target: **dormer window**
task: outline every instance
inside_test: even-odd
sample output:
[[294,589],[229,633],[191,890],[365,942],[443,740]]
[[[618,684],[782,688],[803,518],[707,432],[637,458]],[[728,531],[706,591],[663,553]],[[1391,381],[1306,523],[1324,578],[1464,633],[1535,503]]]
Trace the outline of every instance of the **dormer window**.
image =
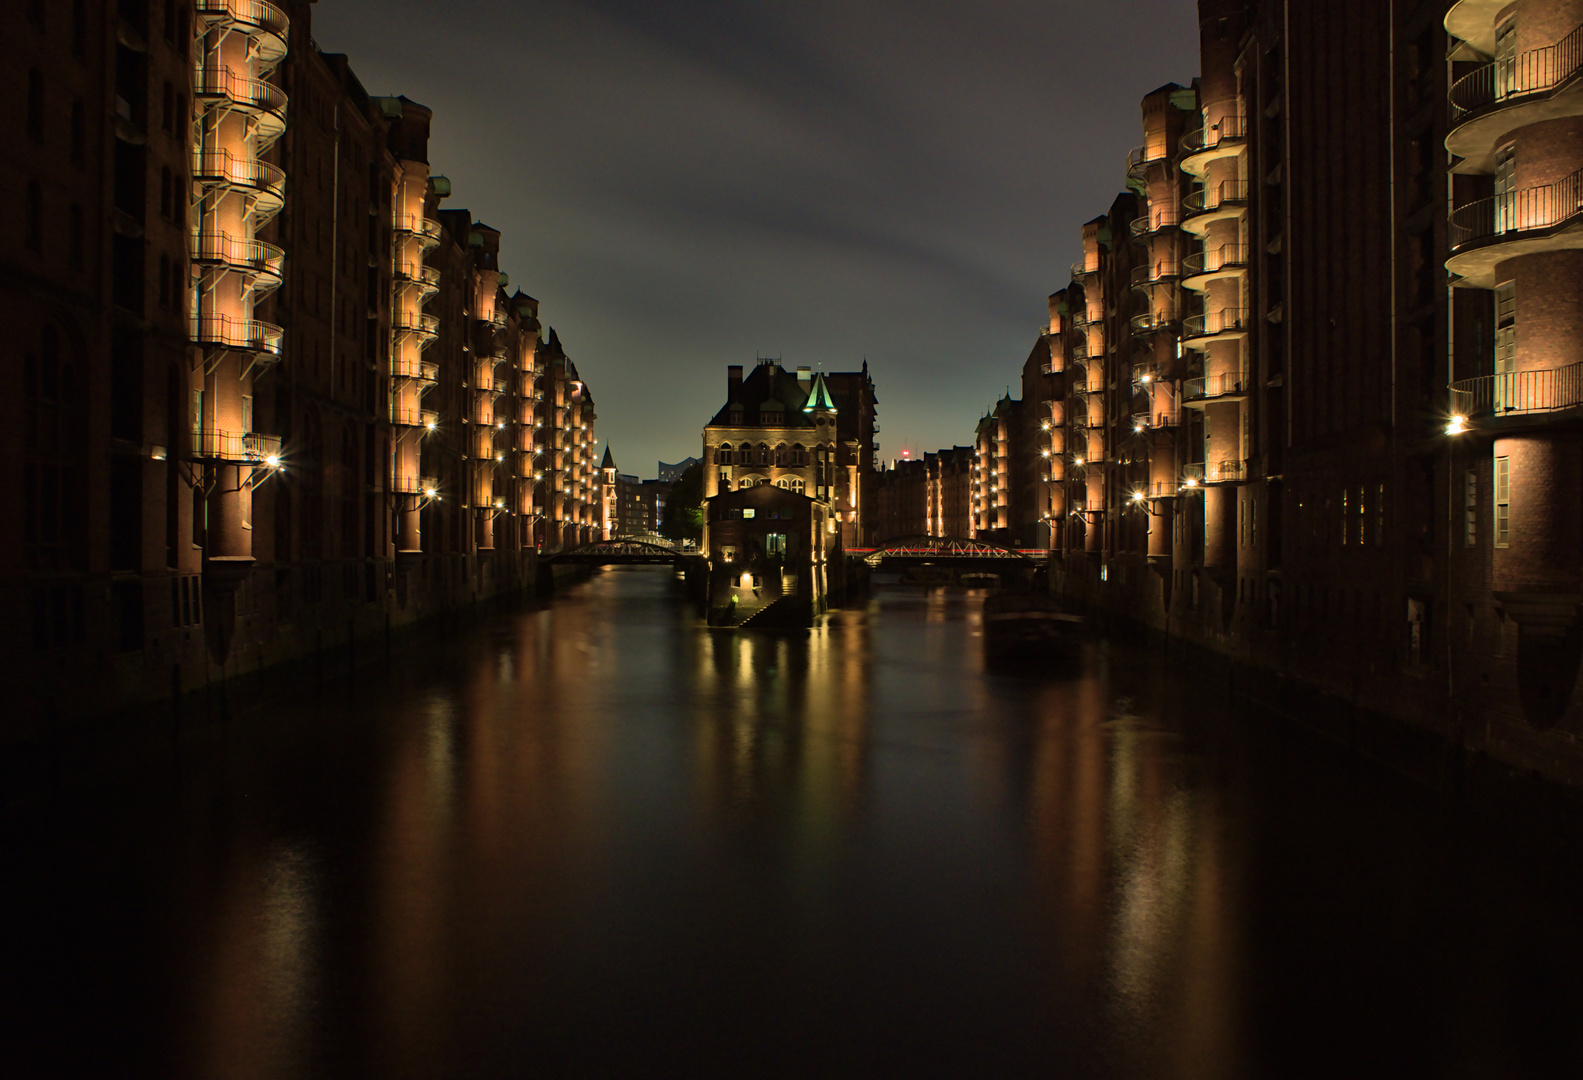
[[743,423],[743,413],[740,408],[733,408],[728,415],[728,423],[732,426],[741,426]]

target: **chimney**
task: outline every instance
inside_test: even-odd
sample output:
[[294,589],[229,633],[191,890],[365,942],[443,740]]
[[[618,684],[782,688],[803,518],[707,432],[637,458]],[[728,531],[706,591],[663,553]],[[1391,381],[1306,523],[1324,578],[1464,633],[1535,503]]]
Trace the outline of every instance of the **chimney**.
[[736,400],[743,380],[743,365],[728,365],[728,401]]
[[810,383],[812,378],[812,374],[811,367],[805,366],[799,366],[797,369],[797,378],[799,383],[802,388],[806,389]]

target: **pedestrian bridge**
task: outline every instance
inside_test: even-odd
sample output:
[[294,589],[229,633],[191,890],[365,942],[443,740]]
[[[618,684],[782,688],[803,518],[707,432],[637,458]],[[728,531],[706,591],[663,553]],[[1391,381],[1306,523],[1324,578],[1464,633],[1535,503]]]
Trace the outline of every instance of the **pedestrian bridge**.
[[913,536],[889,540],[875,548],[847,548],[846,555],[850,558],[860,558],[873,568],[889,565],[912,565],[926,563],[943,563],[959,565],[998,562],[1010,562],[1032,565],[1043,560],[1048,554],[1042,549],[1015,549],[967,538],[935,536]]
[[616,538],[592,543],[546,555],[543,561],[566,564],[605,565],[622,564],[672,564],[680,558],[695,556],[696,552],[686,551],[661,539]]

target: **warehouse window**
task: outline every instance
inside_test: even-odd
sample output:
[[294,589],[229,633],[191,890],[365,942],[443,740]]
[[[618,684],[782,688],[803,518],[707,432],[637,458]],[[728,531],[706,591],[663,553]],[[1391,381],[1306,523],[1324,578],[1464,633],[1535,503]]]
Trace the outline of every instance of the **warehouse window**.
[[1509,496],[1510,492],[1510,474],[1509,457],[1499,456],[1494,458],[1493,502],[1494,506],[1494,547],[1504,548],[1509,546],[1510,524]]

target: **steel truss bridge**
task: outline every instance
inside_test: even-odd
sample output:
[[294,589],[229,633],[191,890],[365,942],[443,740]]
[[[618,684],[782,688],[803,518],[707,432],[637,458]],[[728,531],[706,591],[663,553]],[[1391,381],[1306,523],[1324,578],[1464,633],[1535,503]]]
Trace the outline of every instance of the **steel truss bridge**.
[[1031,566],[1044,559],[1048,553],[1042,549],[1014,549],[967,538],[931,536],[913,536],[890,540],[873,549],[846,548],[847,557],[862,558],[870,567],[877,568],[886,563],[900,564],[945,563],[961,566],[972,563],[1013,562]]
[[593,543],[547,555],[545,561],[594,565],[629,564],[671,564],[682,558],[694,557],[696,552],[686,552],[661,540],[643,540],[631,538],[618,538]]

